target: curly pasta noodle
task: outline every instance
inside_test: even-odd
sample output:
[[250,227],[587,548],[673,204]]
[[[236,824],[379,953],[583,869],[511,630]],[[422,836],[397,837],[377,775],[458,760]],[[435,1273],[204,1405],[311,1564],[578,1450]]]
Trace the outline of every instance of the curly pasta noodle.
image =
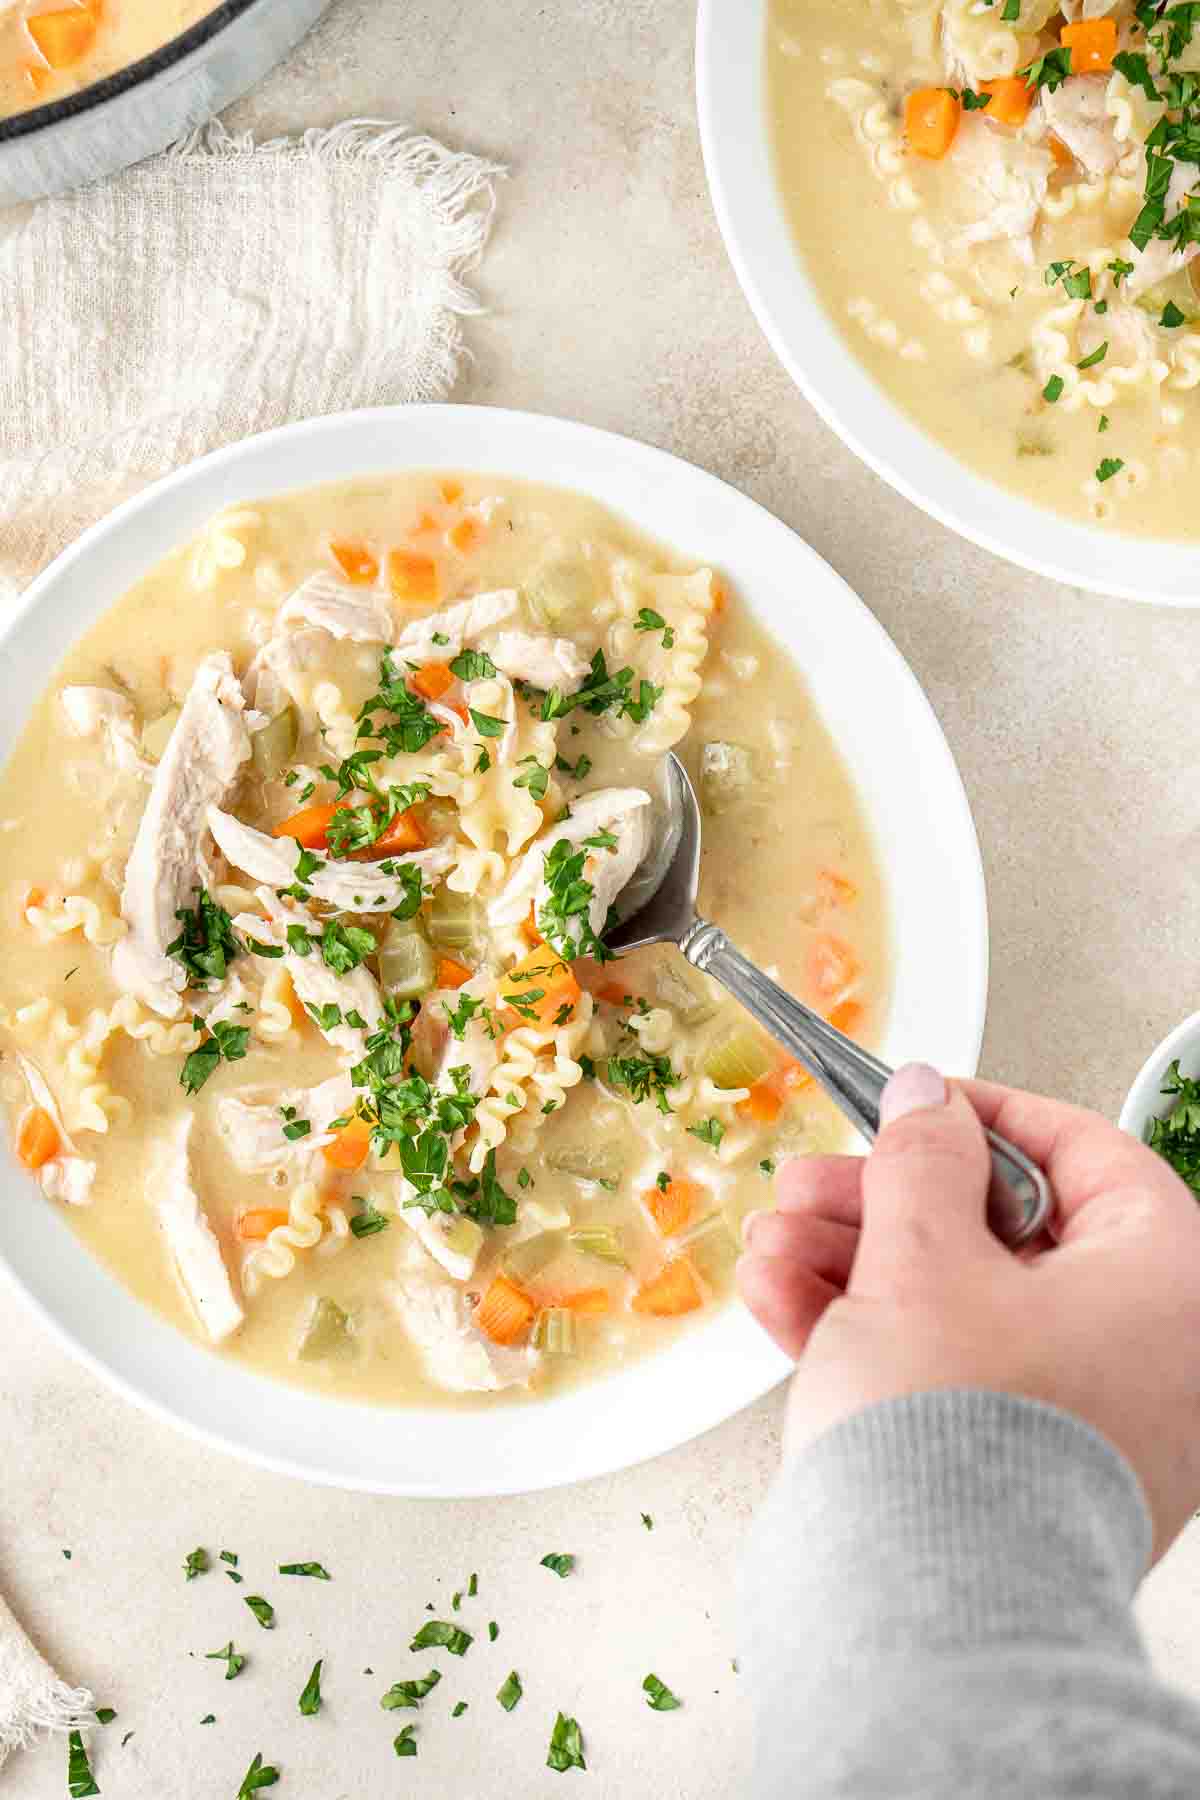
[[[661,755],[682,739],[690,726],[690,708],[703,688],[701,670],[708,653],[707,624],[716,604],[717,582],[711,569],[701,569],[690,575],[649,574],[627,559],[614,567],[614,589],[619,600],[620,617],[609,630],[614,654],[636,659],[637,672],[663,690],[657,705],[633,736],[633,749],[645,756]],[[661,632],[636,632],[634,625],[640,609],[647,606],[661,614],[674,639],[669,649],[663,645]]]
[[[1032,344],[1039,381],[1056,374],[1064,385],[1058,405],[1063,412],[1073,413],[1088,405],[1099,411],[1113,405],[1122,397],[1131,397],[1143,388],[1159,389],[1170,372],[1170,363],[1147,351],[1122,364],[1111,351],[1097,373],[1079,371],[1078,327],[1088,310],[1088,301],[1066,300],[1042,316],[1033,329]],[[1101,270],[1114,253],[1100,250],[1088,261],[1099,261]]]
[[926,347],[917,339],[903,340],[899,326],[880,312],[875,302],[865,296],[856,296],[848,303],[847,312],[862,328],[870,339],[886,348],[894,350],[904,361],[927,361],[928,355]]
[[912,180],[898,121],[893,114],[880,84],[855,76],[839,76],[827,85],[826,94],[848,114],[858,143],[867,151],[872,171],[888,184],[889,199],[900,211],[916,211],[923,203]]
[[124,935],[127,929],[125,922],[114,911],[104,909],[94,899],[75,893],[60,897],[48,897],[36,904],[28,904],[24,910],[24,918],[45,945],[79,931],[89,944],[107,947]]
[[263,980],[257,1008],[252,1021],[252,1028],[256,1036],[267,1043],[276,1044],[294,1035],[296,1024],[291,1002],[294,997],[293,984],[286,968],[271,964]]
[[341,760],[349,757],[358,746],[358,724],[346,704],[340,688],[330,681],[317,681],[312,688],[312,700],[326,745]]
[[105,1037],[120,1032],[139,1043],[147,1053],[159,1057],[175,1057],[186,1053],[196,1046],[197,1034],[189,1022],[165,1023],[143,1006],[132,995],[124,995],[115,1002],[106,1015],[101,1015],[105,1022]]
[[1031,55],[1036,47],[1037,37],[1004,28],[992,10],[980,11],[976,0],[943,0],[942,23],[945,50],[951,62],[975,86],[980,80],[1009,77],[1015,74],[1027,52]]
[[44,1039],[57,1064],[52,1083],[68,1131],[107,1134],[111,1126],[128,1124],[134,1114],[130,1103],[103,1078],[99,1065],[108,1033],[106,1016],[101,1009],[89,1015],[82,1025],[72,1019],[65,1008],[42,997],[10,1014],[0,1011],[0,1023],[18,1035],[31,1033]]
[[[469,705],[477,712],[505,720],[505,737],[486,741],[491,767],[464,779],[459,798],[459,827],[474,849],[486,853],[501,848],[508,858],[514,858],[545,825],[542,807],[533,799],[527,786],[516,783],[532,771],[531,757],[546,770],[553,770],[558,737],[554,723],[541,721],[526,706],[519,706],[513,686],[505,677],[471,682],[467,689]],[[478,757],[476,736],[470,736],[470,752]]]
[[475,1112],[477,1135],[469,1154],[472,1173],[481,1171],[489,1151],[497,1149],[510,1134],[509,1122],[518,1114],[524,1114],[521,1148],[526,1149],[548,1115],[544,1109],[556,1110],[564,1104],[567,1092],[582,1080],[583,1072],[577,1058],[591,1024],[593,1005],[590,994],[582,993],[574,1018],[560,1027],[520,1026],[504,1037],[502,1057]]
[[249,541],[263,524],[262,513],[250,508],[229,509],[212,520],[195,545],[190,560],[189,575],[193,587],[202,591],[212,589],[225,573],[243,567],[249,553]]
[[[242,1265],[242,1283],[247,1294],[252,1297],[259,1291],[264,1278],[282,1280],[292,1273],[296,1265],[297,1253],[312,1251],[328,1236],[328,1255],[344,1246],[348,1232],[345,1215],[340,1209],[331,1209],[329,1218],[322,1208],[320,1190],[314,1181],[302,1181],[289,1194],[288,1222],[273,1229],[262,1244],[247,1252]],[[332,1224],[332,1214],[339,1211],[343,1230]]]

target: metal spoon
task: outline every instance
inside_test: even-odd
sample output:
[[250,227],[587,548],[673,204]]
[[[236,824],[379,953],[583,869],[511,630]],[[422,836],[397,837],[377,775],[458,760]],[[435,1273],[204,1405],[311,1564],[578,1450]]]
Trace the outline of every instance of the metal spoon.
[[[783,989],[740,953],[718,926],[700,919],[696,914],[702,829],[698,801],[686,772],[674,754],[667,758],[667,804],[664,818],[644,862],[620,898],[617,922],[605,935],[606,946],[618,955],[657,942],[673,942],[690,964],[720,981],[814,1078],[869,1143],[878,1134],[880,1097],[892,1071]],[[1043,1172],[1016,1147],[988,1131],[993,1163],[987,1215],[992,1232],[1004,1243],[1015,1248],[1032,1240],[1046,1225],[1053,1209],[1053,1196]]]

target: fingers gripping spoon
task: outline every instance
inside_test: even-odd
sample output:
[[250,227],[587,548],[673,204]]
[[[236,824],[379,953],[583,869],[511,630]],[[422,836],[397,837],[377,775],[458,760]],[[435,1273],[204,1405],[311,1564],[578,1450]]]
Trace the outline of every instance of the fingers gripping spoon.
[[[880,1099],[892,1070],[795,998],[741,954],[718,925],[699,919],[696,911],[702,831],[699,805],[685,769],[673,754],[667,758],[667,815],[645,860],[622,894],[616,924],[605,935],[606,946],[617,955],[659,942],[673,942],[691,965],[718,980],[814,1078],[869,1143],[880,1129]],[[1014,1249],[1034,1239],[1049,1220],[1053,1206],[1052,1192],[1042,1171],[1016,1147],[988,1131],[993,1167],[987,1214],[992,1232]]]

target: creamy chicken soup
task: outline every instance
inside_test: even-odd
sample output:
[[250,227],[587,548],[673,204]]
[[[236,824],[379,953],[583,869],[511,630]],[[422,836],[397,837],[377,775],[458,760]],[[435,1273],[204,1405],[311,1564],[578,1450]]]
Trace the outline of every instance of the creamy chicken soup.
[[1200,460],[1200,183],[1195,136],[1200,92],[1200,11],[1122,0],[772,0],[769,48],[770,107],[779,175],[794,231],[814,281],[863,362],[897,403],[974,470],[1070,517],[1136,533],[1191,539],[1199,527],[1191,497]]
[[0,0],[0,119],[61,98],[110,75],[155,50],[215,9],[218,0]]
[[841,1146],[844,1130],[827,1101],[722,992],[666,948],[608,961],[602,942],[608,913],[648,846],[669,746],[685,756],[706,810],[702,906],[808,1001],[867,1042],[880,1030],[889,989],[885,893],[851,784],[796,671],[714,572],[661,549],[581,495],[505,481],[429,474],[358,482],[232,509],[143,580],[70,652],[0,780],[0,1077],[15,1155],[34,1176],[19,1203],[54,1206],[135,1294],[229,1358],[339,1395],[389,1402],[541,1393],[656,1349],[728,1298],[742,1214],[767,1202],[776,1159]]

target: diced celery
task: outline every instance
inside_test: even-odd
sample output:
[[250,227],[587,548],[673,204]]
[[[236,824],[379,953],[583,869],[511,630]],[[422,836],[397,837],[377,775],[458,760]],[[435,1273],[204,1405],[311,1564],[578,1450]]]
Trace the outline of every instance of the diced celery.
[[617,1184],[624,1173],[625,1160],[616,1144],[604,1144],[563,1146],[550,1151],[545,1158],[549,1167],[580,1181]]
[[261,780],[274,780],[279,778],[293,758],[297,747],[299,727],[296,709],[289,704],[265,726],[251,735],[252,764],[255,773]]
[[701,757],[700,798],[703,810],[714,817],[744,804],[755,781],[755,760],[751,751],[744,746],[724,741],[711,741],[704,744]]
[[533,1340],[535,1348],[551,1355],[574,1355],[576,1350],[576,1329],[574,1315],[567,1308],[547,1308],[538,1315]]
[[570,1248],[578,1253],[623,1267],[628,1267],[628,1263],[620,1236],[612,1226],[588,1226],[574,1229],[568,1233],[567,1242]]
[[564,1240],[559,1232],[542,1232],[535,1236],[511,1245],[506,1249],[503,1259],[503,1272],[519,1284],[531,1279],[539,1273],[561,1252]]
[[160,761],[180,715],[180,708],[172,707],[156,719],[146,724],[142,731],[142,742],[146,755],[156,762]]
[[700,1264],[703,1273],[712,1275],[732,1263],[738,1252],[737,1239],[724,1212],[719,1210],[708,1214],[679,1234],[674,1241],[679,1252],[687,1254]]
[[483,913],[479,903],[471,896],[453,892],[444,885],[437,890],[429,906],[427,924],[430,940],[440,949],[467,950],[479,943],[485,934]]
[[526,598],[537,622],[558,632],[590,613],[595,603],[595,587],[589,568],[581,562],[564,558],[550,562],[534,576],[525,588]]
[[380,980],[386,992],[398,999],[412,999],[430,991],[435,985],[436,974],[434,953],[417,920],[393,920],[383,939],[379,953]]
[[719,1087],[729,1089],[748,1087],[771,1071],[773,1060],[760,1035],[750,1027],[740,1024],[730,1028],[715,1040],[706,1053],[702,1071]]
[[349,1314],[339,1305],[327,1297],[322,1296],[317,1299],[309,1316],[299,1350],[299,1357],[307,1362],[331,1358],[342,1358],[355,1354],[356,1350]]
[[699,1026],[715,1015],[717,1007],[704,983],[704,977],[693,971],[681,958],[670,957],[659,964],[654,975],[655,996],[677,1016],[681,1023],[689,1027]]

